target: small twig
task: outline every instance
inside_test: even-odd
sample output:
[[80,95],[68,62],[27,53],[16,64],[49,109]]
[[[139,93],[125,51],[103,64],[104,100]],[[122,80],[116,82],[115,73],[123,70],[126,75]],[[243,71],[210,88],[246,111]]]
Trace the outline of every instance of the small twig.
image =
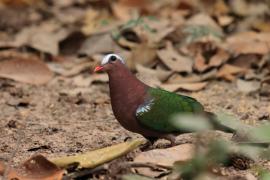
[[170,166],[161,165],[150,163],[143,163],[131,162],[128,162],[121,164],[126,167],[145,167],[153,169],[153,170],[158,169],[163,169],[172,170],[172,167]]
[[92,169],[86,169],[72,173],[69,174],[63,178],[63,180],[67,180],[72,179],[83,177],[91,174],[105,170],[109,169],[108,168],[108,164],[104,164],[102,165]]

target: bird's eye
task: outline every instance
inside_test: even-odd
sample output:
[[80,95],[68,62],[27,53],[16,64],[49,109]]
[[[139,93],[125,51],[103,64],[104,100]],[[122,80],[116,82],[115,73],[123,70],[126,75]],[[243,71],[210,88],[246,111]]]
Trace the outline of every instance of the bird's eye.
[[109,60],[112,61],[118,60],[117,59],[117,57],[115,56],[111,56]]

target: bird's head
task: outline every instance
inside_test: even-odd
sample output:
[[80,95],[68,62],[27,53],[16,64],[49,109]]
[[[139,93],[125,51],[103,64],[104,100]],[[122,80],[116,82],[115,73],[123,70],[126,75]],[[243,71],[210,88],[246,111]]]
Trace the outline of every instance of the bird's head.
[[125,64],[124,60],[119,55],[115,54],[109,54],[105,56],[104,57],[101,62],[101,65],[96,67],[95,66],[94,72],[96,72],[103,71],[108,72],[108,71],[113,69],[120,65]]

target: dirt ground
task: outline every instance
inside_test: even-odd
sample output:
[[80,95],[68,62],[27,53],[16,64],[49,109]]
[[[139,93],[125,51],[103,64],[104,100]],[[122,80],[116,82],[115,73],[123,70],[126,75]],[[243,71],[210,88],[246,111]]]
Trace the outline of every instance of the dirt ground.
[[[58,157],[62,155],[70,155],[76,153],[112,145],[123,141],[128,137],[135,138],[141,136],[136,134],[129,132],[121,127],[114,117],[111,110],[110,101],[108,94],[109,90],[107,84],[94,84],[87,88],[81,88],[71,85],[66,82],[56,78],[45,86],[35,86],[17,83],[6,80],[0,80],[0,107],[1,111],[0,118],[1,135],[0,142],[0,159],[11,160],[16,164],[21,161],[27,159],[34,154],[42,154],[48,157]],[[217,81],[212,81],[208,87],[201,91],[192,93],[182,92],[198,99],[209,111],[216,112],[224,112],[234,114],[242,120],[251,122],[256,122],[269,119],[269,98],[255,94],[247,95],[239,92],[236,87],[235,84]],[[182,141],[189,141],[187,138]]]

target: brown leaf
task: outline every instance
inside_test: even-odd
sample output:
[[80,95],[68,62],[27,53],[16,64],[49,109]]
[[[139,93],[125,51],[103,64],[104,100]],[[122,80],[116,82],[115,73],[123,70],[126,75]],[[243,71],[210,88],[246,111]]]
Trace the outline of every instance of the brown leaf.
[[218,67],[224,63],[228,60],[230,56],[229,53],[222,49],[219,49],[217,53],[215,55],[210,58],[209,62],[209,66],[212,67]]
[[73,84],[80,87],[88,87],[94,82],[101,82],[105,83],[108,82],[109,78],[108,80],[108,75],[106,74],[92,74],[94,75],[89,75],[86,77],[85,77],[82,75],[74,76],[76,77],[72,78]]
[[86,35],[90,35],[104,33],[110,32],[112,29],[116,28],[119,24],[119,23],[114,21],[112,17],[108,12],[109,11],[103,10],[90,9],[86,11],[84,21],[84,25],[82,28],[82,32]]
[[208,67],[207,63],[206,65],[206,61],[205,59],[201,53],[197,53],[195,57],[194,58],[194,69],[195,69],[200,72],[204,72]]
[[206,73],[200,75],[194,74],[194,73],[187,76],[183,76],[177,73],[175,73],[171,76],[170,77],[166,82],[169,84],[187,83],[190,83],[199,82],[214,78],[216,77],[217,70],[215,69],[212,70]]
[[94,62],[85,61],[77,64],[72,64],[72,66],[68,68],[63,67],[63,65],[61,64],[56,63],[52,63],[48,64],[50,69],[54,72],[63,76],[68,77],[76,75],[82,72],[83,71],[87,70],[91,71],[95,67],[96,63]]
[[43,52],[49,53],[53,55],[58,55],[59,51],[58,43],[68,35],[68,31],[64,29],[59,30],[58,27],[57,23],[45,23],[42,25],[38,26],[34,26],[27,28],[23,29],[20,33],[17,34],[15,40],[14,45],[17,46],[27,45]]
[[252,67],[252,65],[258,65],[260,61],[260,57],[257,56],[259,55],[253,54],[244,54],[237,56],[231,63],[231,64],[242,68],[251,69]]
[[193,16],[191,16],[193,17],[189,19],[186,23],[187,26],[202,25],[207,26],[213,29],[219,33],[222,34],[222,30],[219,26],[210,16],[206,14],[200,13],[201,14],[197,14]]
[[243,0],[238,0],[236,1],[230,1],[230,5],[232,9],[232,11],[238,15],[243,16],[251,16],[262,15],[268,12],[269,12],[269,7],[264,4],[266,3],[255,2],[257,3],[251,3],[247,1]]
[[270,33],[270,23],[269,22],[265,22],[261,21],[262,22],[258,21],[260,22],[254,22],[253,27],[254,28],[262,32],[266,32]]
[[16,59],[5,60],[5,61],[0,62],[0,77],[6,78],[25,83],[33,84],[38,85],[45,84],[51,80],[53,76],[53,74],[50,70],[45,63],[38,59],[33,58],[25,59],[20,59],[16,58]]
[[190,91],[197,91],[201,90],[206,87],[206,85],[209,83],[205,82],[200,82],[196,83],[190,83],[174,84],[161,84],[160,87],[166,90],[174,92],[180,90],[180,89]]
[[60,169],[54,164],[49,161],[44,157],[41,155],[36,155],[31,158],[15,169],[10,169],[7,174],[8,180],[18,179],[19,180],[38,180],[36,179],[43,180],[61,180],[63,176],[64,172],[64,171]]
[[109,33],[105,34],[100,34],[91,36],[85,40],[81,47],[79,51],[79,54],[91,56],[97,54],[107,53],[111,53],[112,52],[121,54],[124,50],[118,46]]
[[234,20],[235,19],[231,16],[225,15],[221,16],[218,16],[217,18],[217,22],[218,20],[219,25],[223,26],[227,26],[231,24]]
[[[134,30],[139,34],[143,34],[147,39],[149,44],[153,44],[158,43],[171,33],[176,29],[175,25],[174,25],[169,21],[165,19],[161,19],[155,20],[145,18],[144,20],[144,24],[141,24],[145,26],[146,26],[147,24],[148,28],[136,27]],[[180,20],[179,20],[180,22],[182,21]]]
[[[172,167],[174,163],[174,162],[178,161],[185,162],[189,160],[193,157],[193,154],[195,149],[194,145],[190,144],[183,144],[181,145],[180,145],[165,149],[156,149],[141,153],[134,158],[134,162],[138,163],[142,163],[146,164],[149,163],[167,167]],[[153,177],[157,175],[161,172],[155,172],[152,170],[148,168],[136,168],[136,169],[139,173],[144,175]]]
[[112,9],[115,16],[116,17],[121,20],[123,21],[127,21],[135,17],[133,16],[137,14],[138,14],[138,9],[134,8],[134,7],[129,5],[125,3],[123,3],[120,1],[116,3],[112,3]]
[[166,48],[164,49],[158,50],[157,53],[162,62],[173,71],[178,72],[192,72],[192,65],[193,63],[191,59],[187,57],[180,55],[174,48],[170,42],[167,42]]
[[150,86],[155,87],[156,87],[161,84],[161,83],[157,76],[157,72],[155,70],[148,68],[145,67],[139,64],[137,64],[136,68],[138,72],[138,73],[137,77],[142,81]]
[[1,161],[0,162],[0,176],[3,176],[4,172],[6,167],[5,168],[5,163]]
[[133,70],[136,64],[148,65],[153,64],[154,61],[156,57],[156,48],[152,47],[145,43],[143,43],[133,48],[131,52],[131,56],[130,61],[134,64],[131,67],[133,66]]
[[270,33],[266,33],[246,32],[242,32],[232,36],[231,35],[228,39],[227,37],[226,43],[227,49],[237,54],[260,54],[264,55],[270,52]]
[[226,64],[218,71],[217,76],[219,78],[223,78],[227,80],[231,81],[235,80],[235,75],[242,74],[246,72],[247,70],[243,68],[235,66],[228,64]]

